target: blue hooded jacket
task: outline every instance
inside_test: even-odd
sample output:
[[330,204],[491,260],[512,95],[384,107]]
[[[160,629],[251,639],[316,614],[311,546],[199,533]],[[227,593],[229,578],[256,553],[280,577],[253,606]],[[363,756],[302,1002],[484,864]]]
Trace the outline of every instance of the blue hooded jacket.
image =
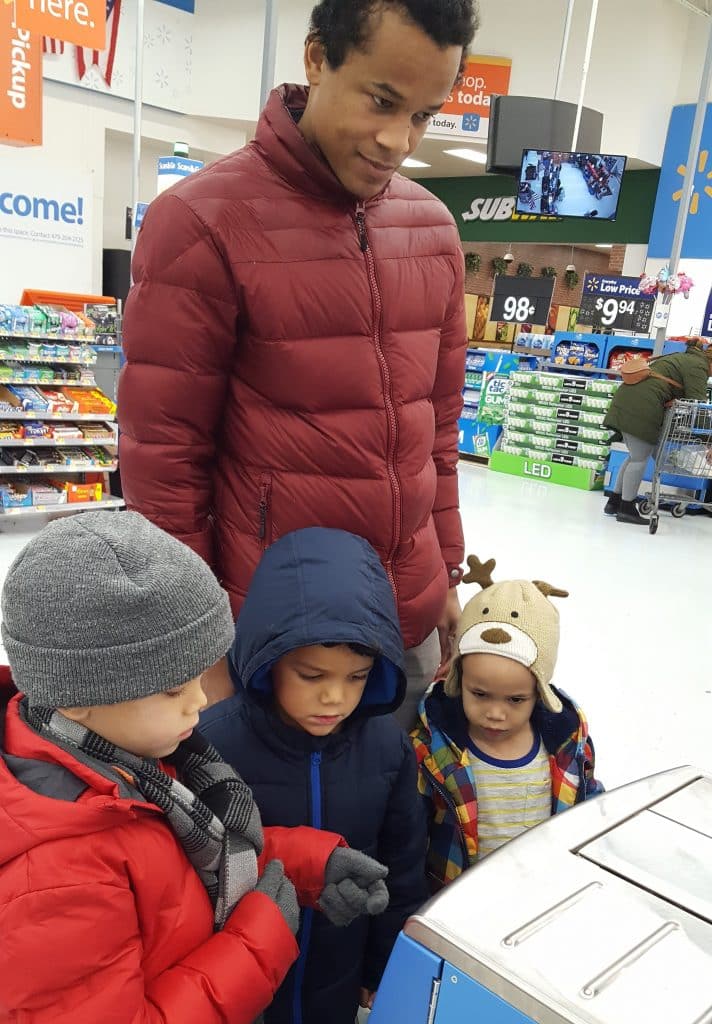
[[[237,624],[236,641],[227,659],[237,694],[205,711],[200,729],[251,786],[265,825],[309,825],[342,834],[350,845],[388,865],[389,909],[376,919],[361,918],[347,928],[335,928],[320,914],[303,910],[299,941],[301,954],[265,1016],[265,1024],[354,1024],[360,987],[376,990],[394,942],[407,917],[428,897],[425,875],[426,819],[418,793],[416,760],[410,743],[391,714],[404,697],[403,649],[394,597],[378,556],[367,542],[343,531],[315,528],[288,534],[268,549],[254,575]],[[271,667],[295,648],[323,643],[358,644],[379,651],[359,705],[337,733],[317,738],[282,721],[272,709]]]

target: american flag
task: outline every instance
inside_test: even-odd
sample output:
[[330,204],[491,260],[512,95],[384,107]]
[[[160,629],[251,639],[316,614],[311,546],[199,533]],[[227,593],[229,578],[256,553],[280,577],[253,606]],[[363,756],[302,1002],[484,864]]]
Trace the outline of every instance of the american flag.
[[82,47],[77,47],[77,65],[79,80],[83,80],[89,65],[98,67],[107,86],[111,86],[118,36],[122,0],[106,0],[107,40],[106,48],[102,52],[88,50]]
[[64,41],[54,39],[44,36],[42,40],[42,44],[43,54],[54,54],[56,55],[63,54],[65,49],[65,45]]

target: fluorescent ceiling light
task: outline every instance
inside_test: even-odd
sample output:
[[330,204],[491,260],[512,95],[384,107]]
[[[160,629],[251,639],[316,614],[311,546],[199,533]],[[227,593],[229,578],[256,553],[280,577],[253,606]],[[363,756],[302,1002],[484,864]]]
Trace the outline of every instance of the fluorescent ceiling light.
[[487,158],[485,153],[470,149],[460,148],[456,148],[452,149],[444,150],[444,154],[452,156],[478,164],[486,164]]
[[407,158],[403,161],[402,166],[410,168],[427,168],[432,166],[432,165],[413,158]]
[[612,249],[613,245],[611,244],[596,244],[595,247],[601,249]]

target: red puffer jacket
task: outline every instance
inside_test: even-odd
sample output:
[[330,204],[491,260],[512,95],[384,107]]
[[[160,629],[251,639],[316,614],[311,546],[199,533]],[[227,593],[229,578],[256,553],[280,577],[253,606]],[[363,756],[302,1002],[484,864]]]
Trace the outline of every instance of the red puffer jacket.
[[308,526],[340,528],[366,538],[379,553],[395,590],[406,647],[416,646],[434,629],[444,609],[448,582],[457,583],[464,552],[457,486],[457,439],[466,342],[462,251],[453,218],[435,196],[397,174],[382,195],[362,205],[346,192],[319,153],[304,140],[294,119],[306,104],[306,90],[288,86],[272,93],[253,143],[190,178],[152,202],[140,234],[134,265],[135,285],[127,301],[124,328],[125,365],[119,391],[122,479],[128,504],[195,549],[214,567],[238,611],[263,548],[280,535]]
[[[242,899],[221,932],[213,933],[213,912],[207,892],[159,810],[152,805],[120,798],[118,786],[31,731],[18,716],[17,698],[8,705],[0,771],[0,1023],[11,1024],[251,1024],[272,998],[298,953],[296,942],[276,905],[265,895],[253,891]],[[275,856],[282,860],[304,903],[313,905],[321,892],[326,862],[335,848],[344,842],[337,836],[308,829],[265,829],[265,848],[259,868]]]

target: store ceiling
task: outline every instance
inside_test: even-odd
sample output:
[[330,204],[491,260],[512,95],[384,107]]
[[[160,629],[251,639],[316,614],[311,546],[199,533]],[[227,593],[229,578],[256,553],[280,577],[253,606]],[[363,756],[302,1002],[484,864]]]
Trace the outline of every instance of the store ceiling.
[[[486,156],[486,144],[469,144],[463,139],[447,139],[426,137],[414,155],[416,159],[430,165],[425,168],[415,168],[401,167],[401,173],[413,179],[443,177],[468,177],[484,175],[486,172],[484,163],[475,163],[449,155],[444,151],[455,148],[466,148]],[[636,158],[628,157],[627,169],[632,170],[648,169],[654,166]]]

